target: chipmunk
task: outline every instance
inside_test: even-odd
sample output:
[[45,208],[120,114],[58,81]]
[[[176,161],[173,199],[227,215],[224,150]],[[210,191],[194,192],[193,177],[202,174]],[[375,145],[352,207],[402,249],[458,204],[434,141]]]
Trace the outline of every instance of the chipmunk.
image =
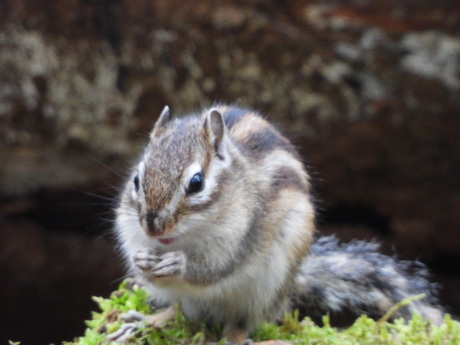
[[[186,317],[223,326],[223,336],[231,343],[243,343],[260,321],[276,319],[295,306],[307,311],[327,312],[347,307],[359,312],[371,311],[382,315],[394,304],[411,295],[425,293],[428,297],[399,310],[395,316],[406,316],[415,311],[438,323],[442,318],[441,309],[437,307],[433,284],[428,283],[424,267],[409,275],[408,264],[378,253],[376,244],[356,241],[344,246],[331,236],[313,241],[315,230],[315,211],[312,199],[310,178],[294,146],[273,126],[253,111],[232,106],[220,105],[189,116],[172,120],[168,106],[164,108],[150,135],[150,141],[124,187],[116,213],[115,228],[121,250],[132,273],[143,281],[158,305],[179,304]],[[148,321],[153,325],[163,324],[175,314],[171,306],[164,312],[150,317]]]

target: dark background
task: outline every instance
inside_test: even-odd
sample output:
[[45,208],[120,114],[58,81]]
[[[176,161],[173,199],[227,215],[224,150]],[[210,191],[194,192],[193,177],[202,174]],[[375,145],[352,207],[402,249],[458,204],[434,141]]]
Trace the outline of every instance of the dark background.
[[103,0],[0,0],[0,282],[0,343],[9,339],[37,345],[68,340],[81,334],[94,306],[90,295],[108,295],[125,275],[110,233],[114,198],[128,168],[147,139],[147,134],[165,103],[178,115],[217,102],[232,102],[261,111],[297,144],[314,177],[320,233],[335,233],[344,240],[377,238],[382,244],[382,250],[405,259],[418,259],[430,266],[434,280],[442,284],[441,301],[451,313],[459,314],[460,214],[456,208],[460,202],[460,6],[457,0],[432,1],[360,0],[338,1],[253,0],[249,1]]

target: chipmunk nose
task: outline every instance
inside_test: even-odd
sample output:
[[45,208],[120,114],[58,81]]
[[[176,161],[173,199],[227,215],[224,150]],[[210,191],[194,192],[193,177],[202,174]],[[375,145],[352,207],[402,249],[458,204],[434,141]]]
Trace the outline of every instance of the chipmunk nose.
[[148,212],[146,216],[146,220],[147,230],[152,234],[156,234],[160,232],[160,228],[158,220],[158,212]]

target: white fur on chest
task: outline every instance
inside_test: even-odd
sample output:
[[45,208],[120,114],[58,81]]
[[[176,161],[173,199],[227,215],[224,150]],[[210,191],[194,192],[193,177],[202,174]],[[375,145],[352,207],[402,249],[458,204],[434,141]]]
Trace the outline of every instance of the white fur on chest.
[[[219,323],[245,316],[254,324],[265,318],[264,311],[276,297],[277,292],[289,273],[289,267],[282,243],[274,243],[265,256],[251,256],[249,252],[242,265],[231,274],[215,283],[206,286],[190,284],[180,280],[176,280],[169,285],[158,285],[147,281],[147,288],[155,301],[161,304],[168,304],[179,302],[184,312],[187,317]],[[218,224],[208,223],[194,232],[188,232],[175,243],[166,247],[162,246],[159,242],[146,236],[132,212],[120,212],[117,219],[117,229],[125,256],[134,270],[131,257],[145,247],[153,249],[160,248],[167,251],[180,250],[185,247],[192,248],[203,254],[211,260],[218,261],[223,265],[235,254],[236,247],[244,234],[238,227],[242,227],[246,224],[238,224],[238,220],[246,217],[235,217]]]
[[[252,327],[268,316],[263,312],[269,309],[278,292],[281,285],[286,281],[286,276],[290,273],[287,258],[283,253],[284,248],[275,244],[271,249],[269,254],[265,258],[255,257],[247,262],[231,275],[218,281],[217,283],[205,286],[201,286],[186,284],[178,284],[165,287],[160,287],[153,284],[149,287],[153,296],[157,296],[160,301],[179,302],[185,315],[189,318],[224,324],[230,320],[237,320],[242,317],[246,318],[250,323],[248,327]],[[280,316],[285,311],[281,307]]]

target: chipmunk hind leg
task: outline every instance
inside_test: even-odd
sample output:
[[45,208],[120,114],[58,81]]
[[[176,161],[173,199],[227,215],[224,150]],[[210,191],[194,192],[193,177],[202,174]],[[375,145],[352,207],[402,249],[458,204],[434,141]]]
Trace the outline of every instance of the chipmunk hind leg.
[[355,315],[366,314],[376,317],[381,317],[393,306],[405,298],[420,294],[426,294],[425,298],[412,302],[409,306],[401,307],[393,313],[392,319],[401,317],[408,318],[415,312],[435,323],[442,323],[442,309],[437,305],[436,292],[436,285],[431,283],[427,279],[427,270],[422,264],[417,262],[399,261],[389,256],[384,255],[378,252],[379,246],[374,242],[353,241],[347,244],[340,244],[336,238],[331,236],[319,238],[312,246],[310,255],[304,259],[295,280],[294,293],[292,297],[294,306],[298,308],[309,316],[331,312],[352,311]]
[[149,325],[156,327],[161,327],[168,322],[173,320],[175,315],[176,311],[174,306],[169,306],[168,308],[163,311],[159,313],[147,316],[146,320]]

